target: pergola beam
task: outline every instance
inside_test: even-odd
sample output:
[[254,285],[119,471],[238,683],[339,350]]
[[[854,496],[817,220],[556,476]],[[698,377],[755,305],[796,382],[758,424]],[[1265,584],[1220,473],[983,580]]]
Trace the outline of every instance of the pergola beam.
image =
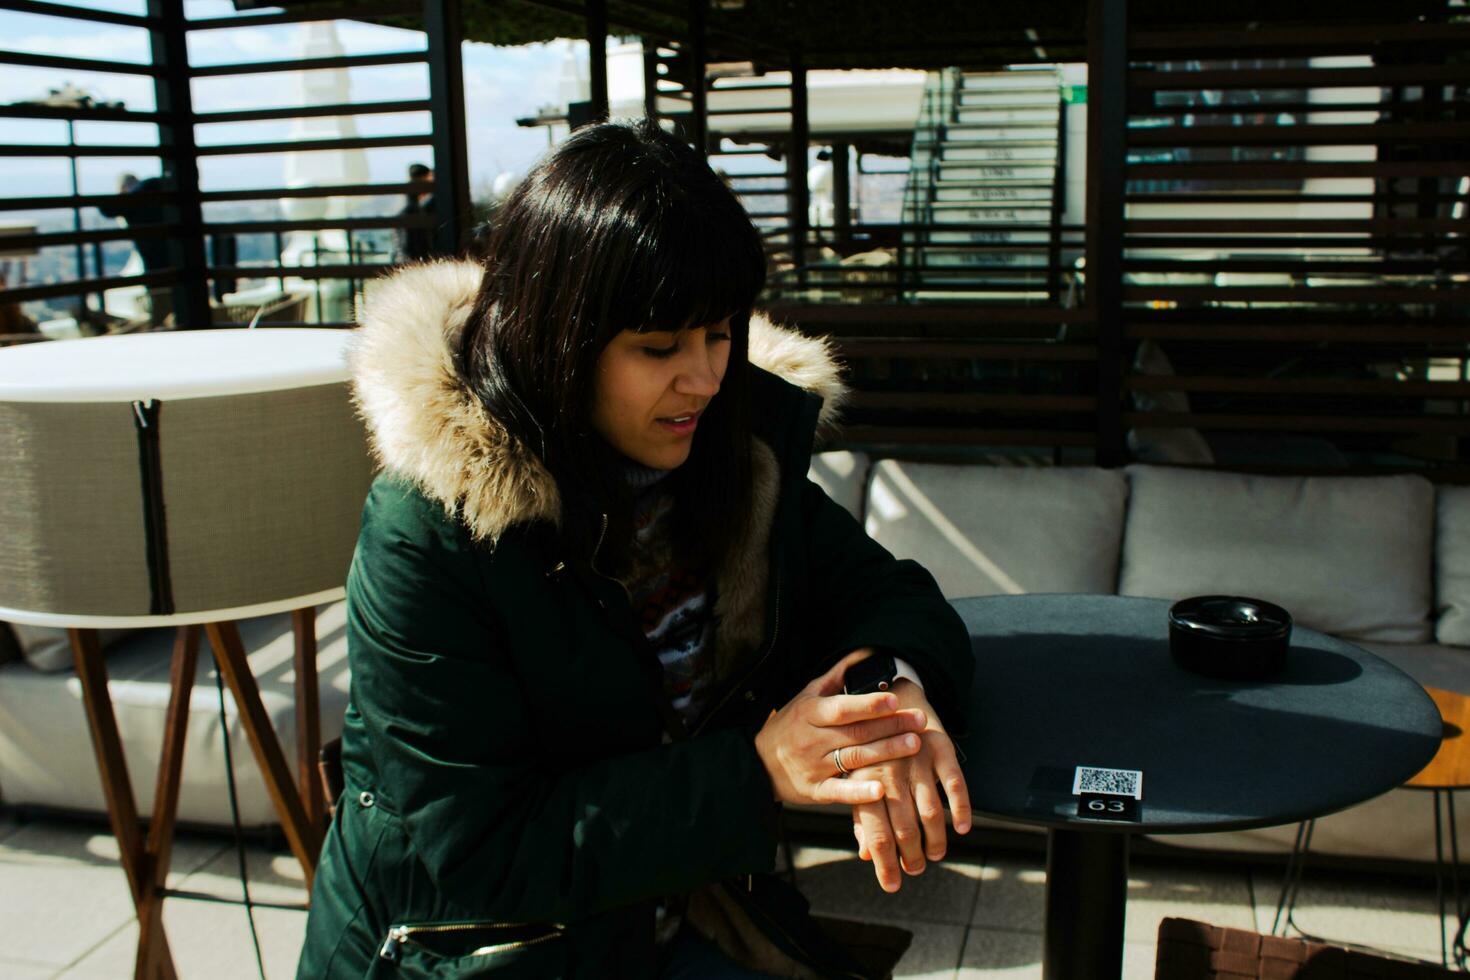
[[609,106],[606,45],[608,29],[607,8],[606,0],[587,0],[586,7],[587,34],[589,49],[589,74],[591,111],[594,122],[609,119]]
[[707,28],[706,24],[707,0],[689,0],[689,44],[691,111],[689,119],[689,139],[701,153],[708,153],[708,113],[705,77],[707,58]]
[[155,102],[159,111],[167,114],[174,122],[159,125],[160,149],[165,159],[164,171],[177,191],[178,231],[172,250],[181,275],[172,290],[172,307],[177,328],[206,328],[213,325],[209,300],[197,147],[194,134],[191,83],[186,38],[186,19],[182,0],[148,0],[147,15],[161,26],[151,31],[152,63],[161,73],[155,77]]
[[1086,210],[1087,241],[1086,252],[1086,301],[1098,330],[1098,380],[1096,462],[1103,467],[1115,467],[1126,461],[1122,411],[1123,345],[1123,302],[1124,205],[1127,122],[1126,95],[1127,71],[1127,0],[1088,0],[1088,108]]
[[801,51],[797,49],[792,52],[790,63],[791,82],[790,107],[792,122],[789,151],[787,155],[787,174],[790,210],[788,219],[791,236],[792,258],[796,268],[799,288],[806,286],[806,245],[809,221],[809,190],[807,181],[808,151],[810,139],[807,76]]
[[429,78],[434,169],[434,210],[436,225],[432,230],[433,249],[438,255],[459,255],[467,243],[470,226],[470,199],[468,183],[468,156],[465,120],[462,60],[463,22],[461,0],[423,0],[424,23],[428,46],[427,59]]

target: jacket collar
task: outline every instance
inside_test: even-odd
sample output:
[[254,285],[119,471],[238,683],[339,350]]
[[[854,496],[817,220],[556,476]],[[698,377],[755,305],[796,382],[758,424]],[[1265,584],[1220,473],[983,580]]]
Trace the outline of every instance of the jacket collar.
[[[406,267],[376,286],[364,311],[349,354],[354,400],[367,426],[372,450],[383,468],[413,483],[420,491],[463,520],[475,539],[493,544],[511,525],[536,520],[559,522],[561,505],[555,482],[532,450],[511,436],[464,385],[453,367],[453,351],[478,292],[484,266],[470,261],[440,261]],[[821,397],[817,430],[832,426],[847,393],[828,343],[774,324],[758,312],[750,322],[749,361],[774,377],[756,377],[757,391],[790,385]],[[796,399],[771,399],[753,398],[753,411],[776,402],[796,403]],[[769,431],[774,419],[765,418],[756,431]]]

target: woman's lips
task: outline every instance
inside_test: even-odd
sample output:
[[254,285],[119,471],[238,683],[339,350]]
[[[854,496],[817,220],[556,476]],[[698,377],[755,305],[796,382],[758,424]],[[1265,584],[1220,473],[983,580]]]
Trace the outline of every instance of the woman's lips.
[[[683,416],[663,417],[656,420],[659,425],[675,435],[686,435],[692,433],[697,426],[701,411]],[[677,422],[676,419],[683,419]]]

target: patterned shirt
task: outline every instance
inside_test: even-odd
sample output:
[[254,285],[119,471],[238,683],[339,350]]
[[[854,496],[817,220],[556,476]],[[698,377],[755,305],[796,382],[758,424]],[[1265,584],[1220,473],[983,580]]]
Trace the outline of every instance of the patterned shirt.
[[[625,459],[623,476],[635,491],[633,567],[622,583],[627,587],[635,614],[663,668],[664,693],[687,726],[692,727],[705,708],[713,677],[715,593],[704,571],[679,566],[673,556],[672,537],[674,500],[664,481],[671,471],[653,469]],[[662,947],[670,943],[682,925],[682,899],[663,899],[655,909],[655,942]],[[672,737],[665,732],[665,743]]]
[[707,574],[701,569],[682,567],[675,561],[672,540],[674,500],[664,483],[669,471],[653,469],[628,461],[625,476],[637,492],[634,517],[634,563],[625,581],[637,619],[663,667],[664,689],[669,701],[691,727],[704,710],[713,680],[715,595]]

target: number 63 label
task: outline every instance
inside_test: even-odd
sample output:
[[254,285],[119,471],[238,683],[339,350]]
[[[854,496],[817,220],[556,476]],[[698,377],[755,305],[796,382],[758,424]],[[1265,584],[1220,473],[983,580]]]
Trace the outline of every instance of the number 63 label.
[[1139,818],[1138,801],[1134,798],[1091,793],[1081,793],[1076,811],[1079,818],[1099,820],[1139,822]]

